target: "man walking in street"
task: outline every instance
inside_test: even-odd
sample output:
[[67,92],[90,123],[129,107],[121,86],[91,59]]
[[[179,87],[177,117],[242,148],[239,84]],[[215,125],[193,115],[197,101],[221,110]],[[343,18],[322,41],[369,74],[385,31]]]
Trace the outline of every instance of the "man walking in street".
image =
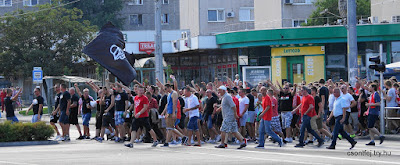
[[62,135],[61,140],[64,141],[70,141],[69,132],[69,117],[70,113],[71,97],[70,93],[67,91],[67,87],[65,84],[61,84],[60,87],[62,93],[60,96],[60,100],[59,109],[58,107],[56,111],[53,111],[53,115],[56,115],[60,110],[60,116],[59,121],[62,128]]
[[17,122],[19,122],[18,118],[15,116],[13,102],[15,102],[18,98],[22,91],[22,87],[18,92],[17,94],[12,97],[13,91],[10,89],[6,89],[6,92],[7,94],[4,100],[4,104],[6,112],[6,116],[7,120],[12,121],[12,123]]
[[187,128],[188,132],[188,140],[186,144],[184,144],[190,146],[190,145],[192,138],[193,132],[197,133],[196,134],[198,143],[194,144],[194,146],[201,146],[201,140],[199,128],[198,123],[197,121],[200,115],[199,112],[199,102],[197,97],[191,93],[190,88],[184,88],[185,104],[187,108],[186,107],[183,111],[184,113],[188,112],[189,114],[189,120]]
[[310,96],[308,91],[309,89],[305,86],[303,86],[301,91],[300,91],[302,95],[301,104],[296,108],[292,111],[292,113],[296,113],[296,111],[300,110],[301,115],[302,119],[302,123],[300,131],[299,143],[294,147],[301,147],[301,148],[305,146],[304,141],[304,135],[307,128],[307,133],[311,133],[314,137],[318,139],[318,147],[320,147],[324,144],[324,140],[311,128],[311,124],[310,121],[312,117],[316,116],[315,105],[314,99],[311,95]]
[[69,124],[75,125],[77,129],[80,136],[76,139],[79,140],[81,140],[85,138],[82,134],[80,126],[78,120],[78,116],[80,113],[78,109],[79,107],[79,97],[76,93],[75,95],[75,88],[71,88],[70,87],[69,92],[71,95],[71,102],[70,111],[69,120]]
[[220,86],[218,89],[219,94],[222,98],[221,99],[221,105],[219,109],[218,107],[218,111],[222,111],[223,118],[223,122],[221,128],[221,144],[217,146],[214,147],[219,148],[226,148],[225,137],[227,133],[232,133],[240,142],[240,147],[237,149],[241,149],[243,148],[247,145],[245,140],[242,135],[238,132],[238,126],[236,120],[239,117],[236,112],[236,106],[232,99],[232,97],[228,94],[227,89],[225,86]]
[[[56,131],[57,135],[55,138],[55,140],[58,140],[61,136],[59,131],[56,125],[54,125],[58,122],[60,115],[59,111],[57,109],[59,108],[60,98],[60,97],[62,93],[60,91],[60,85],[58,84],[57,83],[54,87],[54,89],[56,93],[55,100],[54,99],[55,103],[54,109],[50,116],[50,124],[54,129]],[[56,114],[52,114],[55,112],[57,112]]]
[[91,105],[91,101],[95,101],[89,95],[89,89],[85,88],[83,91],[83,95],[81,92],[77,84],[74,84],[76,92],[80,97],[82,101],[82,115],[84,132],[84,139],[90,139],[89,122],[91,118],[91,111],[93,107]]
[[124,142],[126,136],[125,135],[125,129],[123,125],[125,121],[124,113],[128,108],[129,110],[128,103],[129,105],[128,97],[127,93],[121,89],[124,87],[118,83],[116,83],[116,91],[114,92],[115,100],[115,108],[116,106],[115,113],[115,121],[116,129],[118,130],[119,134],[120,135],[116,135],[115,142]]
[[334,95],[336,99],[334,103],[334,108],[332,112],[327,120],[328,123],[334,116],[335,120],[335,124],[333,134],[333,139],[331,145],[326,149],[335,149],[337,138],[339,133],[345,138],[348,140],[351,145],[351,149],[355,146],[357,142],[346,133],[343,128],[343,124],[345,119],[346,112],[349,107],[350,106],[343,96],[340,96],[340,92],[339,88],[335,88],[334,91]]
[[40,93],[40,88],[35,88],[34,92],[35,98],[32,102],[32,103],[26,112],[26,115],[28,115],[28,113],[32,108],[33,110],[33,112],[32,121],[30,122],[34,123],[40,121],[43,114],[43,106],[44,100]]
[[367,126],[369,130],[369,133],[371,141],[367,144],[365,145],[374,146],[375,146],[374,137],[375,134],[379,136],[380,142],[380,144],[382,144],[385,138],[375,127],[375,122],[378,120],[380,112],[380,106],[381,100],[379,95],[377,91],[378,90],[378,86],[376,84],[372,84],[369,89],[370,89],[371,95],[370,99],[368,103],[366,103],[366,106],[370,108],[365,113],[364,115],[368,115],[367,121],[368,125]]

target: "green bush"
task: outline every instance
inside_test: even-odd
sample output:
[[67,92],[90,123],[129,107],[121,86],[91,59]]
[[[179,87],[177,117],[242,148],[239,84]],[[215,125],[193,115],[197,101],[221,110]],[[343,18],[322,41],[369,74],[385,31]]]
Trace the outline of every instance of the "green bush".
[[[48,114],[49,112],[48,111],[48,107],[44,107],[43,110],[43,114]],[[19,111],[19,115],[20,114],[24,116],[28,116],[26,114],[26,110],[22,111]],[[33,115],[33,111],[32,110],[28,112],[28,115]]]
[[3,123],[0,123],[0,142],[5,142],[26,141],[43,141],[47,140],[51,137],[52,137],[54,133],[54,129],[49,125],[48,124],[47,126],[45,122],[29,123],[23,123],[21,122],[12,124],[9,120]]

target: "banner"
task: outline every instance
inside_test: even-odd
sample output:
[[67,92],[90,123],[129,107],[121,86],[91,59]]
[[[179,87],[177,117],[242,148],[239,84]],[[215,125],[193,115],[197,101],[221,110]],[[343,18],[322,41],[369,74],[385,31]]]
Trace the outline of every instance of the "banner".
[[135,79],[137,75],[135,70],[129,62],[125,54],[130,54],[123,51],[125,44],[122,32],[110,22],[102,27],[97,37],[92,41],[83,49],[83,53],[87,54],[91,58],[93,59],[109,71],[119,79],[124,85],[128,85]]

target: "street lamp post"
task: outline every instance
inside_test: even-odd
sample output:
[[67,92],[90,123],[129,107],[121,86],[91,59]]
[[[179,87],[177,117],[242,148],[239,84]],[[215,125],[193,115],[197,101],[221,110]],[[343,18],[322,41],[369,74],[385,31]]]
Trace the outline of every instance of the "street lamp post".
[[161,19],[161,13],[162,1],[160,0],[155,0],[155,33],[156,31],[155,38],[155,77],[163,83],[164,82],[163,69],[163,61],[162,42],[162,38]]

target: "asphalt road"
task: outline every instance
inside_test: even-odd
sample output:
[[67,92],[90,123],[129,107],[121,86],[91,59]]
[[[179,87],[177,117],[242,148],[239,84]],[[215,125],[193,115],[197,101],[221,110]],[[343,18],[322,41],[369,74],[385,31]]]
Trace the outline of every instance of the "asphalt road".
[[[168,148],[158,147],[152,148],[150,143],[143,143],[135,144],[134,148],[127,148],[120,143],[116,143],[111,141],[105,141],[101,143],[91,140],[74,140],[78,135],[75,127],[71,126],[71,136],[73,140],[70,142],[62,142],[56,145],[31,146],[13,147],[4,147],[0,148],[0,164],[19,165],[45,165],[94,164],[98,165],[107,164],[116,164],[120,165],[137,163],[140,164],[212,164],[218,165],[231,164],[293,164],[364,164],[400,164],[400,146],[399,141],[385,141],[382,145],[378,145],[374,147],[364,146],[369,140],[358,140],[358,143],[354,149],[349,150],[350,144],[344,140],[339,141],[336,150],[329,150],[325,149],[330,143],[320,148],[311,145],[304,148],[294,148],[295,143],[290,143],[282,147],[276,145],[268,141],[265,145],[265,149],[255,149],[256,144],[250,142],[249,146],[241,150],[236,149],[237,145],[231,145],[225,149],[216,149],[213,144],[205,144],[200,147],[190,147],[178,145],[172,145]],[[379,156],[378,152],[382,153]]]

